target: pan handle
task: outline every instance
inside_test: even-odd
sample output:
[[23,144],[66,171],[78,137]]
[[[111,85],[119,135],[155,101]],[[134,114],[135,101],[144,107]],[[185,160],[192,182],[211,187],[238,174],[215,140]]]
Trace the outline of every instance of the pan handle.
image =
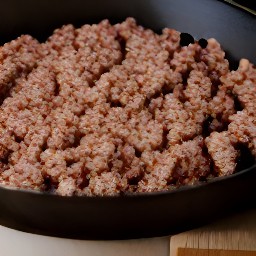
[[256,11],[248,7],[246,7],[243,3],[243,5],[235,1],[231,0],[223,0],[226,2],[230,4],[246,11],[256,16]]

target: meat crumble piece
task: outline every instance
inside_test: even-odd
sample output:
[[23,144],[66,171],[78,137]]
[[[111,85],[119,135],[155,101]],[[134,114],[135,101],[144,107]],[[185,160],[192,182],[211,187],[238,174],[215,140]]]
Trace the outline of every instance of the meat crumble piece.
[[[168,131],[168,145],[174,145],[183,141],[189,140],[202,133],[202,125],[208,114],[208,102],[210,98],[211,90],[211,82],[209,78],[204,76],[201,71],[192,70],[190,74],[187,83],[186,89],[182,91],[183,97],[186,101],[183,104],[179,99],[179,93],[174,92],[166,95],[165,98],[158,107],[153,110],[156,120],[160,123],[164,123],[164,129]],[[152,109],[152,103],[150,107]],[[158,101],[161,99],[159,97]]]
[[121,181],[120,177],[117,173],[109,172],[103,172],[98,176],[94,177],[91,179],[87,190],[88,190],[87,194],[90,195],[95,195],[102,196],[106,195],[111,196],[116,195],[120,193],[120,187]]
[[226,89],[221,86],[220,86],[216,96],[213,97],[208,106],[209,110],[208,111],[213,119],[213,120],[209,126],[209,130],[211,131],[215,131],[222,130],[229,121],[229,117],[235,113],[235,107],[234,98],[229,94],[228,94]]
[[231,91],[234,95],[238,97],[238,99],[244,108],[248,108],[248,111],[250,106],[254,106],[255,92],[256,70],[254,66],[247,60],[245,59],[241,59],[238,69],[236,71],[232,71],[228,73],[220,78],[224,88],[227,90]]
[[212,39],[207,40],[208,43],[206,48],[202,49],[200,45],[197,42],[193,44],[179,48],[174,52],[173,58],[170,62],[171,67],[177,72],[183,73],[182,74],[185,79],[191,70],[197,70],[203,72],[205,76],[209,77],[214,85],[219,84],[220,77],[228,73],[229,69],[229,64],[227,59],[225,59],[225,52],[221,48],[219,43],[215,39],[211,38]]
[[65,179],[64,179],[59,183],[58,188],[56,191],[57,194],[64,196],[70,196],[74,195],[74,193],[76,189],[76,181],[70,177]]
[[229,71],[229,64],[227,59],[225,59],[225,53],[221,48],[220,44],[213,38],[211,38],[207,40],[208,43],[206,48],[201,50],[200,56],[200,60],[206,64],[207,66],[207,73],[213,84],[219,84],[220,82],[219,80],[221,76],[226,75]]
[[256,121],[255,116],[252,116],[245,110],[238,112],[232,116],[230,116],[230,120],[231,122],[228,127],[228,131],[231,133],[231,137],[232,141],[236,144],[240,143],[248,146],[254,156],[256,156]]
[[184,46],[180,48],[180,50],[174,52],[173,59],[171,59],[170,64],[170,65],[176,72],[180,73],[186,78],[190,71],[194,69],[193,67],[195,67],[198,60],[198,57],[196,56],[199,56],[201,49],[200,45],[196,43],[197,44],[189,44],[188,46]]
[[2,101],[7,93],[11,88],[11,87],[15,85],[15,79],[25,74],[27,74],[34,68],[41,57],[41,46],[38,41],[27,35],[24,35],[8,43],[7,42],[4,46],[0,47],[0,100]]
[[144,110],[137,115],[136,114],[133,118],[133,115],[129,121],[128,120],[127,126],[129,133],[128,137],[126,139],[129,144],[135,147],[138,151],[142,152],[142,151],[155,149],[161,145],[162,141],[162,135],[163,131],[162,124],[161,124],[154,120],[152,120],[151,114],[147,112],[149,111]]
[[139,183],[138,190],[140,192],[149,192],[163,190],[167,190],[171,187],[169,185],[173,183],[175,186],[187,184],[192,184],[196,181],[201,177],[206,177],[210,172],[210,162],[208,158],[204,154],[202,149],[203,143],[203,139],[200,135],[194,139],[186,142],[184,142],[180,145],[176,144],[176,145],[161,153],[157,152],[145,152],[142,156],[142,160],[144,160],[146,165],[146,170],[147,172],[144,177]]
[[225,131],[220,133],[216,132],[212,132],[209,137],[206,138],[205,141],[208,151],[212,158],[214,162],[215,171],[217,172],[219,176],[226,176],[232,174],[235,170],[236,164],[236,160],[238,156],[238,152],[234,147],[230,139],[229,133]]
[[164,124],[164,129],[168,132],[167,136],[168,142],[168,146],[171,146],[186,140],[192,139],[195,136],[201,132],[201,126],[198,126],[196,122],[191,117],[189,113],[185,109],[182,103],[176,98],[175,98],[173,94],[169,94],[165,96],[162,108],[155,110],[155,117],[158,122]]
[[83,80],[85,80],[90,84],[94,83],[103,73],[107,71],[113,66],[120,63],[122,59],[121,46],[117,39],[117,32],[110,24],[106,19],[97,25],[85,25],[79,29],[76,30],[76,38],[74,42],[74,46],[80,53],[78,57],[79,58],[80,68],[82,71],[81,75]]
[[35,164],[31,164],[24,158],[23,158],[19,160],[18,164],[15,165],[10,167],[4,171],[2,172],[0,182],[3,185],[20,188],[37,190],[41,191],[42,189],[43,178],[40,165],[39,163]]
[[253,66],[248,60],[242,59],[237,70],[231,72],[221,79],[225,87],[232,91],[233,94],[237,97],[237,101],[241,104],[242,110],[238,111],[229,117],[230,123],[228,127],[228,131],[230,132],[232,141],[237,144],[241,143],[248,146],[254,156],[256,155],[256,121],[255,123],[256,113],[256,70]]
[[170,58],[170,60],[173,56],[174,52],[175,52],[179,49],[180,45],[180,32],[177,31],[173,29],[164,28],[166,29],[163,29],[162,34],[160,37],[161,42],[161,46],[166,50],[169,52]]
[[54,30],[53,34],[48,38],[46,42],[42,44],[42,45],[44,56],[51,56],[52,59],[55,59],[64,51],[72,50],[75,37],[75,29],[73,25],[65,25],[60,28],[55,30]]
[[185,90],[184,91],[184,96],[186,100],[184,104],[185,109],[190,113],[193,113],[194,119],[195,119],[197,120],[195,121],[201,125],[205,118],[208,113],[208,104],[211,97],[211,87],[212,85],[210,79],[207,77],[200,71],[192,70],[194,71],[191,71],[187,81],[187,85]]
[[248,114],[255,116],[256,104],[256,69],[246,60],[242,59],[239,66],[238,70],[233,73],[236,73],[234,76],[239,76],[240,74],[244,77],[236,83],[234,84],[233,93],[235,95],[236,95],[242,107],[247,110]]
[[12,131],[10,130],[5,129],[3,126],[0,126],[0,160],[5,161],[7,157],[8,158],[10,152],[14,152],[18,150],[19,148],[19,144],[15,141],[15,137],[13,135]]
[[246,60],[242,58],[238,70],[230,72],[228,62],[220,45],[215,39],[208,39],[205,49],[197,42],[181,47],[180,42],[180,32],[166,28],[159,35],[136,24],[135,19],[129,18],[123,22],[112,26],[106,19],[99,23],[76,28],[72,25],[65,25],[57,30],[42,44],[26,34],[0,48],[0,185],[49,192],[64,196],[111,196],[126,193],[149,192],[175,189],[183,185],[193,185],[216,176],[226,176],[235,172],[241,144],[247,147],[256,158],[256,125],[255,121],[256,105],[256,68]]
[[119,37],[125,42],[126,55],[121,65],[114,66],[112,70],[101,78],[96,84],[96,85],[106,96],[108,100],[114,104],[122,106],[126,106],[132,111],[136,110],[141,111],[147,98],[149,101],[155,94],[159,93],[164,86],[170,87],[171,83],[174,88],[174,84],[179,81],[179,75],[173,73],[168,63],[169,54],[162,45],[161,37],[150,30],[146,30],[141,27],[137,26],[134,20],[128,19],[126,21],[120,24],[116,25]]

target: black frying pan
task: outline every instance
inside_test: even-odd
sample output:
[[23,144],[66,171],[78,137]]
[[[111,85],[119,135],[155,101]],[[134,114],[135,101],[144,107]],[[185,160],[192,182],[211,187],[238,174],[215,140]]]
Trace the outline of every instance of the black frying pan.
[[[63,197],[47,194],[0,188],[0,224],[23,231],[54,236],[87,239],[121,239],[169,235],[208,223],[233,212],[256,206],[256,165],[246,169],[249,163],[245,154],[240,172],[225,178],[218,178],[206,184],[193,187],[184,187],[172,192],[164,192],[116,197],[91,198],[87,197]],[[1,44],[27,32],[40,40],[44,40],[51,34],[53,29],[68,23],[72,23],[77,26],[87,23],[98,22],[106,17],[113,22],[121,21],[130,16],[135,17],[139,23],[156,31],[160,31],[164,27],[169,27],[192,34],[196,39],[214,37],[218,40],[226,51],[232,67],[236,67],[240,58],[247,58],[256,64],[256,21],[254,16],[216,0],[129,0],[125,1],[115,0],[54,0],[50,1],[42,0],[27,0],[21,1],[10,0],[5,2],[0,1],[0,36]]]

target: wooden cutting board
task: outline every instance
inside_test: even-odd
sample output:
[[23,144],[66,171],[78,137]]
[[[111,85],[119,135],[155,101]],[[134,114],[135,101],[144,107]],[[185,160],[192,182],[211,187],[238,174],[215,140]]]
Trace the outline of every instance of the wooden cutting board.
[[244,213],[236,215],[230,218],[224,219],[211,225],[198,229],[182,233],[171,237],[170,242],[170,256],[241,256],[256,256],[256,209]]

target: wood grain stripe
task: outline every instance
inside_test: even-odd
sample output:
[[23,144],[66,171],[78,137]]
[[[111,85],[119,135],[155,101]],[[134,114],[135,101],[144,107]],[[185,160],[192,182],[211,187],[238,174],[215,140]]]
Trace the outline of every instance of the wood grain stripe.
[[245,251],[231,250],[227,250],[209,249],[205,249],[187,248],[178,248],[177,256],[256,256],[256,251]]

